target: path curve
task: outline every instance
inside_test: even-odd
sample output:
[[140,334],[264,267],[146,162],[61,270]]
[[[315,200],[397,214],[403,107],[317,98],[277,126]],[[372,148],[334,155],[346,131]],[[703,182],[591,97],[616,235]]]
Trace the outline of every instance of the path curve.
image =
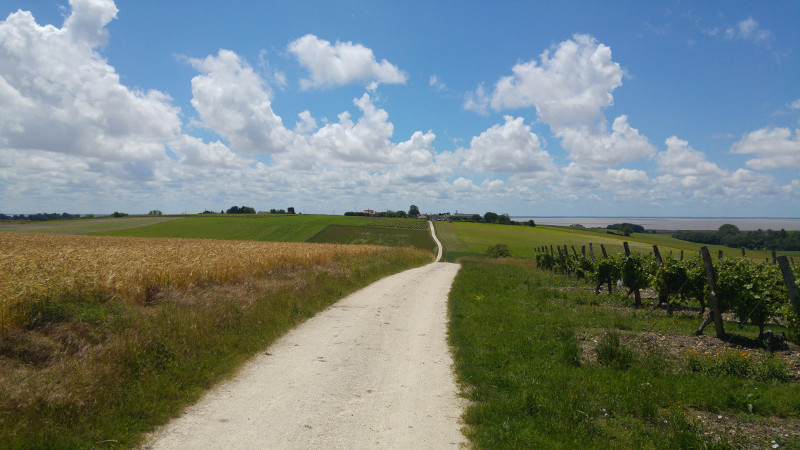
[[447,342],[447,297],[453,280],[459,268],[457,264],[436,262],[387,277],[341,300],[296,328],[248,363],[236,377],[212,390],[197,403],[150,438],[147,448],[444,448],[466,445],[459,420],[463,407],[452,371],[452,359]]
[[432,221],[428,221],[429,224],[432,237],[436,244],[438,248],[438,253],[435,261],[437,262],[441,261],[442,254],[443,252],[443,248],[441,243],[438,239],[435,232],[434,224]]

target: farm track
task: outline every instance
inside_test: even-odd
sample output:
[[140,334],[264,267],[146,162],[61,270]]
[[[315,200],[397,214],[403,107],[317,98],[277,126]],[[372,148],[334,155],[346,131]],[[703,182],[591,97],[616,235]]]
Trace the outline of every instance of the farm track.
[[427,448],[458,447],[465,443],[459,424],[462,406],[452,371],[452,359],[447,342],[447,297],[459,265],[436,262],[385,278],[345,298],[293,330],[246,365],[238,376],[214,389],[177,419],[152,436],[146,448]]

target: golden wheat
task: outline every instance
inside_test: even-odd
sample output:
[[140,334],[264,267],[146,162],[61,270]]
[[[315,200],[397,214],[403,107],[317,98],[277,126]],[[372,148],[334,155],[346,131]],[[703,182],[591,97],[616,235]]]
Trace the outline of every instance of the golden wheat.
[[267,274],[280,268],[306,266],[326,263],[342,258],[380,257],[381,253],[399,250],[373,246],[358,246],[323,244],[209,240],[203,239],[100,237],[91,236],[0,233],[0,328],[15,321],[10,316],[10,306],[66,290],[91,290],[111,297],[138,302],[146,301],[153,292],[165,288],[185,289],[192,286],[232,282]]

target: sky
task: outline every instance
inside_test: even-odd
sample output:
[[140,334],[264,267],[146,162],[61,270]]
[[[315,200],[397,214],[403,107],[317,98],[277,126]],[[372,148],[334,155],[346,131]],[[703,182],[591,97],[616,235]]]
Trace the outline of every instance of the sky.
[[169,2],[149,0],[3,0],[0,4],[0,212],[139,213],[195,213],[244,205],[260,210],[295,208],[296,212],[332,214],[364,210],[408,210],[413,203],[423,212],[506,213],[515,216],[718,217],[800,217],[800,3],[793,0],[762,2],[612,1],[608,2],[468,1],[215,1]]

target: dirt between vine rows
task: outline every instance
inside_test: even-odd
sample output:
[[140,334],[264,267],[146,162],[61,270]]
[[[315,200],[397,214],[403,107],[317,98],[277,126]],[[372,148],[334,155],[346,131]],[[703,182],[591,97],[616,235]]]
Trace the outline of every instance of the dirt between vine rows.
[[[769,417],[752,415],[742,412],[731,415],[689,408],[686,416],[701,422],[705,435],[717,441],[721,441],[723,436],[739,448],[749,449],[782,448],[781,440],[800,436],[800,422],[795,418]],[[726,349],[739,347],[742,341],[734,338],[731,343],[709,335],[701,335],[665,334],[653,332],[636,332],[625,330],[613,330],[618,333],[621,342],[641,356],[648,353],[661,355],[667,363],[668,370],[687,371],[686,352],[696,352],[701,355],[714,355]],[[598,343],[607,330],[588,330],[577,335],[581,348],[581,363],[588,365],[598,364],[596,350]],[[787,383],[800,384],[800,347],[789,342],[787,349],[777,351],[776,355],[787,363],[792,378]],[[756,361],[767,356],[767,351],[756,348],[749,348],[748,355]],[[676,314],[690,314],[697,316],[696,311],[677,311]],[[615,309],[634,309],[627,307],[611,307]],[[642,306],[652,308],[653,304]],[[698,325],[702,321],[698,316]]]

